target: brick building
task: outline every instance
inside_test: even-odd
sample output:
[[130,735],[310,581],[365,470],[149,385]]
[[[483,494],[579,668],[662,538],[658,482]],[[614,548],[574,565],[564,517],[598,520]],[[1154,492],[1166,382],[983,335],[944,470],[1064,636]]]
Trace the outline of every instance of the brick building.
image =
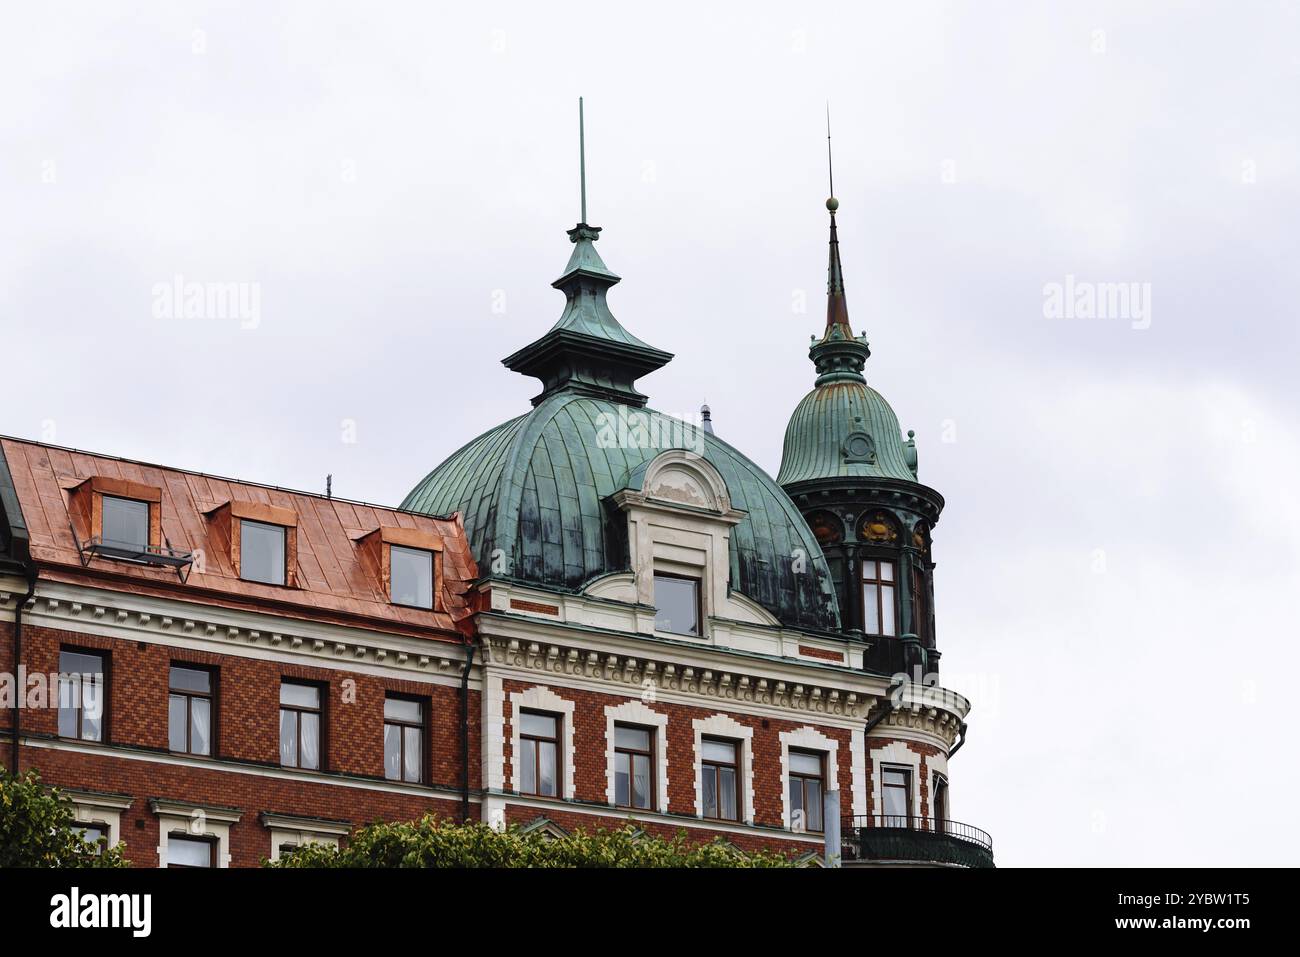
[[543,382],[531,410],[482,434],[432,471],[395,510],[8,439],[0,440],[0,659],[21,688],[0,714],[5,766],[33,767],[70,792],[88,829],[122,840],[135,864],[253,865],[305,841],[345,841],[350,828],[373,819],[412,819],[426,812],[561,831],[635,821],[648,833],[688,832],[821,860],[826,826],[841,826],[844,863],[992,864],[987,835],[952,821],[947,762],[964,735],[969,702],[937,685],[930,535],[944,500],[917,480],[916,448],[883,398],[864,382],[868,345],[849,328],[832,201],[827,327],[809,350],[818,378],[788,424],[781,474],[776,481],[703,424],[654,412],[635,382],[672,358],[630,334],[610,312],[605,294],[618,280],[594,248],[600,231],[582,222],[569,232],[573,253],[556,286],[567,298],[560,321],[503,363]]

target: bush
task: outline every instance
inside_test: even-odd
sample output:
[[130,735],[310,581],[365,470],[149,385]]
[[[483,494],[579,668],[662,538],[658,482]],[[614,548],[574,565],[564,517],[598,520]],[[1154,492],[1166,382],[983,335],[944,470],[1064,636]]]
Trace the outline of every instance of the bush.
[[96,843],[87,843],[82,836],[83,825],[76,822],[72,803],[56,789],[43,786],[36,770],[30,770],[20,777],[9,775],[0,766],[0,867],[79,868],[115,868],[129,866],[122,855],[122,844],[109,848],[104,837]]
[[265,862],[265,866],[292,868],[590,868],[745,868],[794,866],[789,858],[772,852],[740,852],[719,838],[709,843],[690,844],[684,830],[669,840],[640,833],[632,824],[615,830],[599,829],[590,833],[580,830],[559,838],[536,831],[525,833],[516,825],[500,832],[483,823],[458,824],[428,815],[416,822],[371,824],[354,832],[345,850],[322,844],[305,844],[278,862]]

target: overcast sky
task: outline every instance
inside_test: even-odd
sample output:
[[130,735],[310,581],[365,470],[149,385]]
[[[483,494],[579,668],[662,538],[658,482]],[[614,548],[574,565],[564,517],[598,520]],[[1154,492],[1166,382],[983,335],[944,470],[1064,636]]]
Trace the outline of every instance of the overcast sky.
[[[1293,864],[1300,842],[1288,821],[1297,788],[1293,712],[1300,571],[1297,416],[1300,20],[1296,4],[747,3],[605,5],[560,15],[540,4],[314,3],[10,4],[0,39],[0,295],[6,385],[0,433],[314,491],[393,504],[456,447],[526,408],[539,386],[498,363],[554,323],[564,299],[548,285],[563,269],[578,208],[576,97],[586,96],[590,222],[605,228],[598,249],[623,280],[609,301],[628,330],[677,357],[640,384],[660,410],[686,415],[708,401],[719,433],[775,475],[786,418],[814,379],[806,345],[825,317],[825,104],[832,105],[842,248],[851,319],[872,341],[867,375],[918,437],[921,478],[948,498],[935,538],[938,626],[946,683],[974,699],[968,744],[952,762],[953,817],[991,831],[999,864]],[[259,296],[255,320],[159,318],[158,288],[184,281],[244,283]],[[1051,317],[1045,289],[1134,282],[1145,315]]]

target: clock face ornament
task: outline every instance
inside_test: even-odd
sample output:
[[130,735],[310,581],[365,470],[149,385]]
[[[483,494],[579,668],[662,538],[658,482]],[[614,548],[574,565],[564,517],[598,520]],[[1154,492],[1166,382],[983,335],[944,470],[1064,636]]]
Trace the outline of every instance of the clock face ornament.
[[846,462],[856,462],[874,464],[876,460],[876,456],[874,440],[867,432],[856,431],[849,434],[845,439],[842,446],[842,452]]

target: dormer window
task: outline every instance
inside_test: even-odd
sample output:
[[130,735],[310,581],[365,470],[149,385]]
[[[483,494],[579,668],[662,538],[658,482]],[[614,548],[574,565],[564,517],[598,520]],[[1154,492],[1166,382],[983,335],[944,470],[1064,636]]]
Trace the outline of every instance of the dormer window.
[[894,561],[865,558],[862,562],[864,632],[869,635],[895,637],[897,633],[896,620],[896,582],[895,565]]
[[428,550],[390,544],[390,601],[397,604],[429,609],[433,608],[434,553]]
[[700,579],[657,572],[654,576],[654,600],[656,608],[655,627],[657,631],[683,635],[700,636],[701,630]]
[[240,577],[245,580],[275,585],[285,585],[286,527],[245,519],[240,519]]
[[106,495],[102,497],[102,543],[116,548],[128,548],[145,551],[150,543],[149,526],[149,502]]

